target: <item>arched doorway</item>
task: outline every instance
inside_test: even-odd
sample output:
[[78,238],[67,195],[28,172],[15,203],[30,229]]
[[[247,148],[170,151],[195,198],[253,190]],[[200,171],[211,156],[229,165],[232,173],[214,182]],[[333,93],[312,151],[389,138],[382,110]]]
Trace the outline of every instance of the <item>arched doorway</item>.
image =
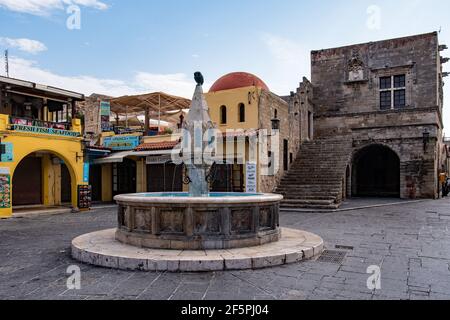
[[13,206],[38,205],[43,204],[43,190],[42,158],[31,155],[22,160],[17,167],[13,176],[12,185],[13,185],[12,198]]
[[68,165],[59,157],[49,152],[35,152],[27,156],[21,160],[15,169],[12,179],[12,201],[13,207],[42,205],[51,206],[60,205],[64,203],[68,204],[72,202],[72,175]]
[[400,160],[396,153],[389,148],[381,145],[371,145],[360,150],[355,156],[353,160],[352,196],[359,197],[400,197]]
[[71,178],[69,170],[66,164],[65,163],[61,163],[61,203],[62,203],[66,204],[71,203],[72,199],[71,190]]

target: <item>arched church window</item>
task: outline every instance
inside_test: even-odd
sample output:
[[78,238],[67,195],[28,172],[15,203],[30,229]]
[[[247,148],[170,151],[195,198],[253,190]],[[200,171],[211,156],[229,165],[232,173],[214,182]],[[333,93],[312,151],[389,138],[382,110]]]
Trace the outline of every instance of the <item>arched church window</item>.
[[240,103],[238,107],[239,115],[239,122],[245,122],[245,105],[242,103]]
[[227,122],[227,107],[224,105],[223,104],[220,108],[220,123],[222,124],[226,124]]

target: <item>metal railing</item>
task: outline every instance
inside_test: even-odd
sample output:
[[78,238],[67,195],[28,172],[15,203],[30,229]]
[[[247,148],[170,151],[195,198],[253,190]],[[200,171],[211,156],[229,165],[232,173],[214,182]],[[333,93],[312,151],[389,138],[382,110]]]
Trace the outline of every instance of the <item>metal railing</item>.
[[62,123],[53,122],[34,119],[17,117],[10,117],[10,123],[13,127],[15,125],[30,126],[42,128],[54,129],[70,131],[71,129],[71,124],[66,122]]

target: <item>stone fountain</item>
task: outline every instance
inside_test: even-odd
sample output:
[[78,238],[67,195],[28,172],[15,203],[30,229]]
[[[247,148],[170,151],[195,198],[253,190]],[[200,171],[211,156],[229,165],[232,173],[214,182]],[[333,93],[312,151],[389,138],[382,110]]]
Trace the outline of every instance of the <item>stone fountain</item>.
[[120,195],[115,197],[118,207],[118,229],[112,229],[81,236],[72,241],[72,257],[85,262],[106,267],[137,270],[200,271],[257,268],[295,262],[318,255],[323,249],[323,240],[318,236],[299,230],[283,229],[279,228],[279,205],[283,197],[277,194],[245,193],[209,193],[209,179],[214,150],[210,148],[214,143],[214,126],[209,115],[209,109],[203,94],[203,76],[197,72],[194,77],[197,83],[189,113],[183,126],[183,139],[181,152],[187,171],[185,179],[189,186],[189,192],[170,193],[147,193]]

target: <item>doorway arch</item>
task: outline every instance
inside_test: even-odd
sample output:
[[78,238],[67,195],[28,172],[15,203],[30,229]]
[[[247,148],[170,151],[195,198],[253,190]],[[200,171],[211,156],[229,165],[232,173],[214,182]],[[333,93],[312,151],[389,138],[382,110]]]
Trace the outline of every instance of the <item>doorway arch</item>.
[[363,148],[356,153],[353,159],[352,172],[352,196],[357,197],[400,197],[400,159],[396,153],[388,147],[383,145],[375,144]]
[[12,202],[13,206],[36,205],[43,204],[43,182],[42,159],[38,157],[28,156],[21,160],[16,169],[12,181]]
[[52,151],[37,151],[27,154],[18,161],[12,173],[12,207],[34,205],[61,205],[64,203],[71,203],[73,207],[76,207],[77,177],[71,163],[62,156]]

